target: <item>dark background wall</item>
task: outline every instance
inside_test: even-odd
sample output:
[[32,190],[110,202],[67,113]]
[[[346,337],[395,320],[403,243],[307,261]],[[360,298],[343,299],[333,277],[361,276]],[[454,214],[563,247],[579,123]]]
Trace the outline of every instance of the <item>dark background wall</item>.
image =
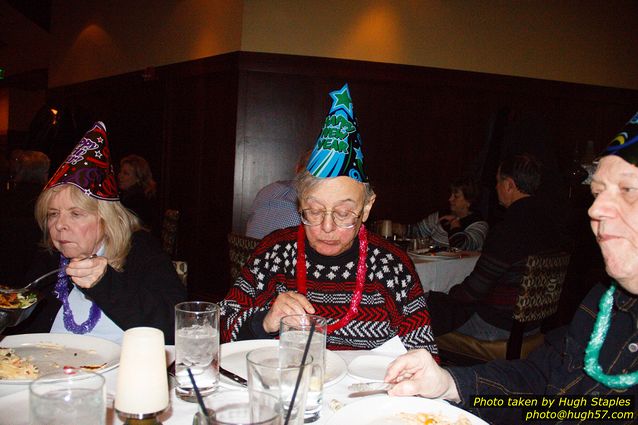
[[[231,231],[243,232],[250,204],[259,189],[272,181],[292,177],[294,164],[299,154],[312,146],[330,105],[328,93],[348,81],[362,135],[367,170],[378,197],[370,220],[385,218],[409,223],[446,204],[450,180],[496,162],[499,156],[510,151],[531,150],[556,167],[550,192],[565,192],[558,175],[579,148],[582,152],[586,140],[594,140],[596,151],[600,150],[638,107],[637,91],[477,73],[367,62],[244,52],[238,52],[159,68],[147,82],[138,72],[49,90],[48,103],[105,121],[116,162],[127,153],[138,153],[148,158],[160,186],[162,209],[175,208],[181,210],[177,257],[189,261],[189,290],[193,298],[216,299],[224,295],[229,284],[226,235]],[[579,203],[571,205],[579,218],[589,200],[584,187],[577,187]],[[487,142],[504,141],[502,149],[487,151]],[[66,139],[60,151],[68,152],[76,139]],[[486,172],[485,185],[492,187],[490,172]]]

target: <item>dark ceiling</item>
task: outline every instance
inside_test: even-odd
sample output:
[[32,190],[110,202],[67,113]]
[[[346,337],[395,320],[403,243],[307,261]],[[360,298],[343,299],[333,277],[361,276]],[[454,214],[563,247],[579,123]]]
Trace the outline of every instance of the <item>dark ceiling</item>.
[[51,18],[52,0],[0,0],[0,66],[5,72],[4,79],[0,81],[0,87],[16,87],[24,89],[41,89],[47,87],[47,72],[50,47],[49,40],[51,25]]
[[49,32],[51,23],[51,8],[52,0],[7,0],[7,3],[26,17],[45,30]]

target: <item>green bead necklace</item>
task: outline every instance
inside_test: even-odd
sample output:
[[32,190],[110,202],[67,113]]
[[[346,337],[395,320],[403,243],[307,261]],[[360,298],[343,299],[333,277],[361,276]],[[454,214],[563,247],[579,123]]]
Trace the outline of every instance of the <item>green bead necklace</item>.
[[612,389],[625,389],[634,386],[638,383],[638,370],[631,373],[616,375],[608,375],[604,373],[599,363],[599,357],[602,346],[605,340],[610,326],[611,320],[613,301],[613,294],[616,288],[616,282],[612,282],[611,286],[601,298],[599,306],[599,310],[591,336],[590,340],[585,352],[585,365],[584,370],[591,378]]

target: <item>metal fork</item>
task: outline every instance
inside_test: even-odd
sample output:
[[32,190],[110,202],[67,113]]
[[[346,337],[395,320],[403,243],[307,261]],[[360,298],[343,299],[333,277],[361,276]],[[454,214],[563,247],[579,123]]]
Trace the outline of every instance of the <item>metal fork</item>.
[[378,392],[387,391],[391,389],[396,384],[379,381],[372,381],[374,382],[358,383],[352,384],[347,387],[349,391],[358,393],[363,392]]
[[[0,293],[10,294],[11,293],[19,293],[17,294],[23,293],[35,288],[36,284],[38,283],[50,275],[58,273],[62,268],[57,268],[39,277],[25,286],[21,288],[4,288],[0,287]],[[81,259],[78,261],[83,261],[87,259],[91,259],[96,257],[98,255],[94,254],[90,256]]]

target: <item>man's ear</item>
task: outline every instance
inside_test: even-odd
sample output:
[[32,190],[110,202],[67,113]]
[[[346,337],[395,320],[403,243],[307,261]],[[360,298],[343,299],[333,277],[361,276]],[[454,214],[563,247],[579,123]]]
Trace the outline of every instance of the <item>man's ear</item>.
[[363,209],[362,216],[362,222],[366,221],[368,217],[372,207],[376,199],[376,194],[372,196],[371,196],[367,203],[366,204]]

